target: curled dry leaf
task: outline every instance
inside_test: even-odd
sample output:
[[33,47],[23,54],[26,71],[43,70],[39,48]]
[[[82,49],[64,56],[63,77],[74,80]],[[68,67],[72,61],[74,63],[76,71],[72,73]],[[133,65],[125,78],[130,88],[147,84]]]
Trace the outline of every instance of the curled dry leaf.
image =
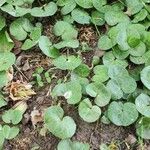
[[36,124],[40,122],[43,122],[44,118],[43,120],[43,115],[44,115],[43,111],[36,110],[35,107],[34,109],[31,113],[31,121],[34,127],[35,127]]
[[10,93],[9,97],[13,100],[15,101],[20,100],[28,100],[31,96],[37,94],[31,89],[32,87],[32,85],[28,83],[22,82],[20,82],[19,80],[16,82],[12,82],[9,88],[9,95]]

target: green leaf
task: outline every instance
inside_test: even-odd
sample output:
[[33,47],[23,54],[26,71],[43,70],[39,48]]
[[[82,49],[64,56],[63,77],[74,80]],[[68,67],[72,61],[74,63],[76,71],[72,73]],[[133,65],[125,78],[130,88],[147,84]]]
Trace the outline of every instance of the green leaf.
[[104,14],[97,11],[93,11],[91,15],[91,22],[95,25],[102,26],[105,22],[104,18]]
[[133,20],[132,21],[133,23],[137,23],[141,21],[142,21],[147,17],[148,13],[145,9],[142,9],[139,13],[135,15]]
[[19,131],[19,128],[17,127],[9,127],[8,125],[4,125],[2,129],[3,135],[5,138],[9,140],[14,138],[18,135]]
[[10,27],[10,31],[11,35],[13,35],[16,39],[21,41],[26,39],[26,38],[28,34],[28,32],[32,32],[30,31],[34,28],[33,27],[29,20],[25,18],[19,18],[17,19],[11,23]]
[[101,114],[101,110],[98,106],[94,105],[92,105],[92,104],[88,98],[86,99],[84,99],[84,100],[80,102],[78,109],[79,114],[81,118],[85,121],[90,123],[93,122],[94,122],[99,119]]
[[143,56],[138,56],[140,57],[134,56],[130,56],[130,61],[135,64],[140,65],[140,64],[144,64],[146,61]]
[[11,123],[15,125],[19,123],[22,119],[23,117],[23,113],[21,111],[17,110],[9,109],[11,110],[6,111],[2,116],[2,120],[6,123]]
[[104,36],[101,36],[98,42],[98,48],[102,50],[107,50],[111,49],[114,45],[113,41],[106,35],[102,35]]
[[142,56],[146,51],[146,45],[142,42],[140,42],[140,44],[133,48],[129,49],[129,53],[133,56]]
[[126,0],[127,8],[129,10],[127,10],[129,14],[133,15],[134,14],[138,13],[143,7],[144,6],[140,0],[131,0],[133,1],[129,0]]
[[7,52],[11,50],[12,50],[12,49],[14,46],[14,44],[9,35],[7,32],[8,31],[3,30],[1,31],[0,32],[0,52]]
[[127,30],[127,41],[130,47],[134,48],[140,44],[140,39],[141,41],[140,37],[140,34],[137,29],[130,28],[133,26],[129,26],[129,28]]
[[61,36],[62,38],[62,40],[66,41],[70,41],[72,39],[73,40],[77,38],[78,34],[77,30],[69,23],[64,21],[57,21],[57,22],[54,26],[53,30],[55,35],[57,36]]
[[88,76],[90,72],[90,68],[85,64],[81,64],[81,65],[77,67],[74,71],[75,73],[82,77],[87,77]]
[[70,139],[64,139],[66,140],[61,140],[58,144],[57,149],[60,150],[90,150],[90,148],[89,144],[75,141],[72,142]]
[[150,137],[150,118],[144,117],[142,117],[138,122],[136,129],[137,134],[141,137],[145,139],[148,139],[149,141]]
[[148,66],[144,68],[141,72],[141,80],[145,87],[147,87],[150,91],[150,66]]
[[4,71],[9,69],[15,62],[15,55],[13,53],[9,52],[3,52],[5,53],[0,53],[0,64],[1,68],[0,66],[0,71]]
[[46,126],[46,127],[52,134],[61,139],[71,138],[75,133],[76,129],[76,125],[74,121],[71,117],[67,116],[64,117],[64,113],[63,109],[59,106],[53,106],[49,107],[45,112],[44,117],[44,122]]
[[55,48],[54,47],[51,42],[47,36],[41,36],[39,40],[39,46],[42,51],[45,55],[49,57],[56,58],[60,55],[59,50]]
[[133,78],[128,75],[119,75],[121,76],[117,76],[116,79],[116,80],[119,84],[124,93],[128,94],[132,93],[136,90],[137,86],[136,82]]
[[80,6],[84,8],[92,8],[93,6],[92,0],[75,0],[76,3]]
[[7,84],[9,80],[8,79],[7,73],[4,71],[0,71],[0,88],[1,88],[7,85]]
[[79,46],[79,41],[77,40],[68,40],[66,41],[62,41],[56,44],[54,44],[54,47],[58,49],[65,48],[65,47],[74,48],[78,48]]
[[82,62],[80,58],[79,57],[71,56],[67,56],[63,55],[57,58],[53,61],[54,66],[55,66],[60,69],[63,70],[73,70],[78,67],[81,63]]
[[0,93],[0,108],[7,105],[7,103],[2,95]]
[[111,93],[111,97],[113,100],[117,100],[122,98],[123,96],[123,92],[120,87],[118,83],[114,80],[112,79],[113,80],[109,80],[107,84],[107,90],[108,88]]
[[135,101],[136,107],[139,112],[146,117],[150,117],[150,97],[147,95],[143,93],[141,93],[136,99]]
[[66,0],[64,4],[63,3],[63,8],[61,9],[61,13],[64,15],[68,14],[73,11],[73,10],[76,6],[76,2],[73,0]]
[[78,23],[81,24],[90,24],[90,22],[91,18],[87,12],[81,9],[77,8],[73,10],[71,14],[73,19]]
[[53,2],[49,2],[49,3],[44,5],[41,7],[36,7],[32,8],[31,13],[32,16],[37,17],[46,17],[51,16],[55,14],[57,10],[57,5]]
[[98,11],[102,12],[102,10],[103,6],[107,4],[107,0],[91,0],[93,1],[93,5]]
[[[114,46],[116,47],[113,47],[113,55],[118,59],[119,59],[123,60],[129,56],[129,51],[122,51],[118,46]],[[132,51],[132,50],[131,49],[131,51]]]
[[108,75],[111,79],[115,79],[119,76],[128,75],[128,71],[123,67],[119,65],[117,65],[113,64],[115,65],[110,65],[108,68]]
[[132,103],[128,102],[123,104],[122,102],[113,102],[109,105],[108,112],[108,116],[111,122],[112,121],[115,125],[120,126],[128,126],[132,124],[137,120],[138,116],[138,111],[136,109],[135,105]]
[[[53,90],[53,96],[63,96],[67,99],[67,103],[70,104],[75,104],[79,102],[81,100],[82,94],[81,89],[82,91],[81,86],[77,81],[71,81],[69,82],[56,85],[54,89]],[[76,89],[76,92],[73,91]]]
[[93,69],[95,75],[92,77],[92,81],[99,83],[100,82],[104,82],[108,80],[109,79],[108,72],[108,68],[106,66],[102,65],[98,65],[94,67],[94,71]]
[[3,16],[0,16],[0,31],[4,28],[6,24],[6,20],[5,19]]
[[91,96],[91,97],[95,97],[95,98],[94,102],[99,106],[101,107],[106,106],[109,102],[111,98],[111,96],[110,91],[106,88],[104,84],[100,83],[90,83],[90,84],[86,86],[86,90],[87,94]]
[[112,9],[108,11],[105,13],[105,19],[108,25],[113,26],[119,23],[124,22],[129,22],[129,17],[128,19],[127,15],[126,15],[121,11],[117,11]]

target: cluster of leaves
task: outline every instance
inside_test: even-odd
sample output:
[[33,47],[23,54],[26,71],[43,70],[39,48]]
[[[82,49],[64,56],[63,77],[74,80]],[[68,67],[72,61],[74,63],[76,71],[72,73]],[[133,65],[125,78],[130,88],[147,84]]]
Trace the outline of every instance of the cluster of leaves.
[[[150,18],[149,0],[131,0],[117,1],[109,4],[106,0],[57,0],[41,5],[37,4],[35,0],[2,0],[0,3],[0,58],[0,88],[5,87],[10,80],[8,73],[11,67],[15,62],[15,56],[11,51],[14,46],[13,39],[22,42],[21,50],[28,50],[38,45],[42,52],[47,56],[51,58],[54,66],[58,69],[63,70],[67,70],[69,75],[68,80],[57,84],[54,88],[51,94],[55,100],[59,97],[64,97],[68,104],[78,106],[78,112],[80,117],[86,122],[91,123],[101,119],[106,119],[118,126],[128,126],[132,124],[137,120],[136,129],[137,134],[143,138],[150,139],[150,34],[149,30],[150,24],[149,22]],[[76,132],[76,124],[72,117],[64,116],[64,110],[58,105],[49,107],[45,112],[44,117],[44,122],[47,129],[54,135],[62,140],[58,146],[58,150],[61,148],[74,150],[81,149],[90,150],[89,145],[69,140]],[[100,50],[105,52],[103,56],[98,62],[94,60],[92,68],[89,68],[83,61],[80,55],[61,55],[61,50],[66,47],[73,49],[80,50],[81,44],[78,39],[78,31],[75,23],[82,24],[90,24],[95,26],[98,31],[104,25],[107,27],[106,32],[100,35],[97,45]],[[53,15],[60,10],[63,19],[56,22],[53,28],[53,33],[59,39],[57,42],[42,34],[42,24],[39,22],[36,23],[36,17],[47,17]],[[18,108],[14,108],[9,110],[3,114],[2,118],[4,122],[11,123],[15,125],[19,123],[25,110],[18,112]],[[15,137],[19,131],[16,129],[5,126],[0,127],[2,141]],[[33,76],[36,77],[39,86],[44,86],[40,75],[43,71],[43,67],[36,70]],[[14,17],[20,17],[13,20],[10,25],[6,24],[6,20],[1,14],[7,13]],[[0,96],[0,107],[6,106],[6,102]],[[47,82],[51,81],[48,72],[45,75]],[[107,108],[106,112],[102,112],[103,107]],[[5,133],[6,129],[8,133]]]

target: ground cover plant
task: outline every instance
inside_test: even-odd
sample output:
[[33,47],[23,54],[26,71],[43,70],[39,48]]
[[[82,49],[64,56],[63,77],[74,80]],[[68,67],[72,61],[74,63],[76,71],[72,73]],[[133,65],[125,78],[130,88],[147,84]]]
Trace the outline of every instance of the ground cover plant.
[[150,0],[37,0],[1,0],[0,3],[0,149],[25,150],[30,149],[34,150],[38,149],[59,150],[130,150],[134,149],[141,150],[150,150],[150,48]]

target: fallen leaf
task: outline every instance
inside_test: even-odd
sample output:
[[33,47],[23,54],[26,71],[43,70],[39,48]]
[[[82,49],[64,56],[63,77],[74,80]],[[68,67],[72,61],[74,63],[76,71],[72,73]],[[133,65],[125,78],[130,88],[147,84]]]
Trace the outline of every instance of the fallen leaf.
[[24,82],[20,82],[19,80],[15,82],[12,82],[9,88],[9,93],[10,93],[9,97],[13,100],[15,101],[20,100],[29,100],[27,99],[31,98],[31,96],[37,94],[31,89],[32,87],[32,85],[28,83]]
[[36,124],[40,122],[43,122],[43,115],[44,117],[43,111],[36,110],[35,107],[34,109],[31,113],[31,121],[34,127],[35,127]]

